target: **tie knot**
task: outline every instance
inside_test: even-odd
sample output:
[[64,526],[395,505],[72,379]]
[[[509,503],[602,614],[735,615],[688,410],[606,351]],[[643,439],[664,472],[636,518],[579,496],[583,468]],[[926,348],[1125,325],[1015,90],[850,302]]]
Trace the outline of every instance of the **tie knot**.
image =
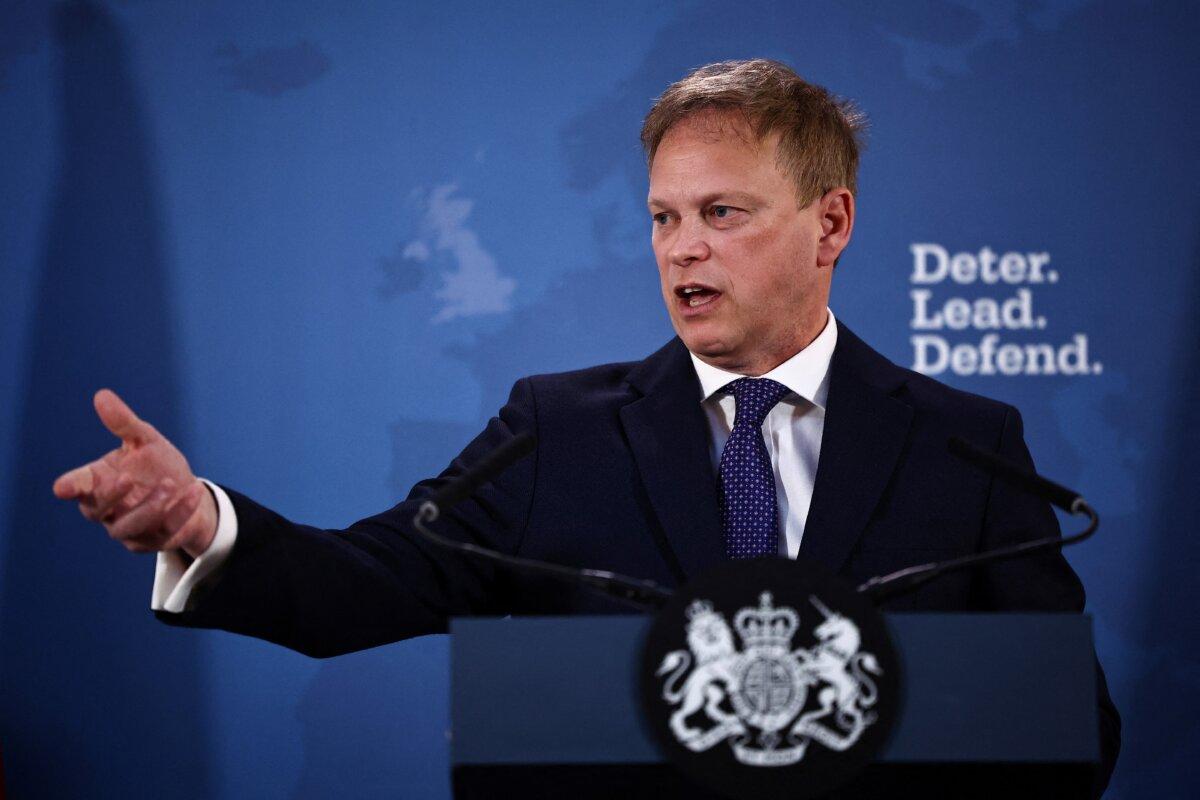
[[721,391],[735,397],[735,426],[748,422],[756,427],[761,426],[770,411],[790,390],[785,386],[773,380],[762,378],[741,378],[726,385]]

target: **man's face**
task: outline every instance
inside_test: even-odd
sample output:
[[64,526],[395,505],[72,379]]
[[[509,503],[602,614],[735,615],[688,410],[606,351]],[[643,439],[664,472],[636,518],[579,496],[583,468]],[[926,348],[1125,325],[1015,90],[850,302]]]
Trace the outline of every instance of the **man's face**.
[[757,143],[745,124],[723,112],[702,112],[675,125],[666,133],[651,164],[648,206],[653,219],[652,244],[660,274],[661,287],[673,326],[688,349],[709,363],[726,370],[753,375],[765,373],[807,345],[825,325],[832,264],[818,265],[829,254],[821,242],[827,227],[823,198],[798,209],[796,185],[776,164],[777,135]]

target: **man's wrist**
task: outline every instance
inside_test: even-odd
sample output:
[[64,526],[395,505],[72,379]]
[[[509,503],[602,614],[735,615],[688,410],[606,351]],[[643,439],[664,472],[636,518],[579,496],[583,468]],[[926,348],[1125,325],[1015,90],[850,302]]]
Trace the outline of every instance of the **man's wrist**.
[[208,551],[216,537],[220,521],[219,505],[216,494],[213,488],[208,482],[198,478],[197,482],[203,486],[203,490],[196,512],[199,518],[195,523],[197,530],[196,536],[184,542],[180,548],[188,560],[198,559]]
[[181,549],[159,552],[151,604],[153,610],[177,613],[185,611],[193,601],[193,590],[220,569],[230,555],[236,541],[238,528],[236,512],[228,495],[218,486],[201,478],[209,493],[215,498],[217,526],[216,532],[206,548],[193,560]]

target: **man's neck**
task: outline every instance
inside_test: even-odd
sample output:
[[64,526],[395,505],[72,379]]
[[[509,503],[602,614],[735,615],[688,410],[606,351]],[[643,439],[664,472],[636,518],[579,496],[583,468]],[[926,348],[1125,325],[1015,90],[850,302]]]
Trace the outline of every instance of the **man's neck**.
[[[828,376],[833,354],[837,346],[838,332],[834,315],[829,311],[826,326],[814,340],[790,358],[763,375],[787,387],[791,392],[821,408],[825,408],[828,389]],[[711,365],[692,354],[693,365],[700,383],[700,400],[708,400],[718,393],[721,389],[742,376]]]

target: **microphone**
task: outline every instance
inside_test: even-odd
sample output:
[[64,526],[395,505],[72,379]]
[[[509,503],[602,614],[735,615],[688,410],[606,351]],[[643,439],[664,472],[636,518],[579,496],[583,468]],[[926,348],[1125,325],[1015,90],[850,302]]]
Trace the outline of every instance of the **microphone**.
[[1069,537],[1050,536],[944,561],[912,566],[887,575],[874,577],[858,586],[857,591],[878,602],[884,597],[915,588],[947,573],[1079,543],[1090,537],[1100,525],[1098,515],[1079,493],[1041,476],[1022,466],[997,456],[960,437],[952,437],[947,444],[951,453],[1022,490],[1043,499],[1072,514],[1087,516],[1090,524],[1082,531]]
[[466,499],[484,484],[493,480],[515,463],[533,452],[536,446],[535,436],[523,431],[487,454],[476,464],[467,469],[463,474],[449,481],[433,494],[427,502],[441,510],[449,508]]
[[1052,504],[1072,514],[1078,513],[1078,504],[1085,502],[1080,494],[1009,461],[1001,458],[960,437],[956,436],[949,439],[948,446],[951,453],[1014,485],[1046,500]]
[[423,538],[437,546],[491,561],[518,571],[549,576],[569,582],[581,584],[643,609],[661,607],[672,595],[671,591],[649,580],[635,578],[603,570],[579,568],[505,554],[498,551],[443,536],[429,529],[426,524],[434,522],[448,509],[469,497],[484,484],[493,480],[518,461],[532,453],[536,446],[535,436],[523,432],[506,441],[460,475],[450,480],[420,505],[413,519],[413,527]]

